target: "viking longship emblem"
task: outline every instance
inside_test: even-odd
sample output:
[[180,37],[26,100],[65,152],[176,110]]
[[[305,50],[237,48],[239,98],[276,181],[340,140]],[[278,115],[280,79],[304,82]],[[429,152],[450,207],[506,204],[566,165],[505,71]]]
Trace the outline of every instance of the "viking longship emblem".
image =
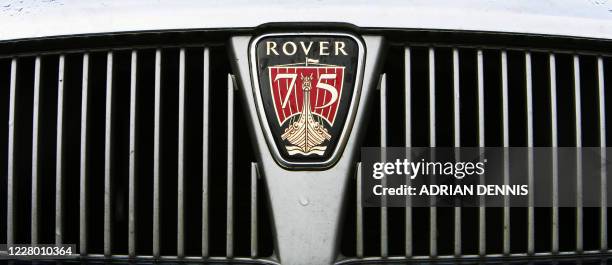
[[269,66],[270,86],[278,123],[282,131],[281,138],[289,155],[322,156],[325,152],[331,136],[328,130],[334,123],[339,104],[341,100],[344,72],[344,67],[340,66],[319,64],[317,60],[306,58],[305,62],[301,64]]

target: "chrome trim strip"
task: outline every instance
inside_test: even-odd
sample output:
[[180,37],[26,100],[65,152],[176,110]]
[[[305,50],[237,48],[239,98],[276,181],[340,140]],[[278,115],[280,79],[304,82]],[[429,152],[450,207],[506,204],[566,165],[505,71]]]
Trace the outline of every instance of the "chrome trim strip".
[[182,258],[185,254],[184,243],[185,238],[184,231],[184,177],[184,163],[185,158],[184,154],[185,142],[185,77],[185,49],[181,48],[179,54],[179,67],[178,102],[178,151],[177,158],[178,156],[177,167],[177,208],[177,256]]
[[559,234],[558,223],[559,219],[558,204],[558,156],[556,148],[558,144],[557,133],[557,113],[556,82],[556,62],[554,53],[550,53],[549,56],[550,92],[551,114],[551,135],[552,159],[552,199],[553,202],[551,226],[552,232],[552,245],[551,249],[552,253],[557,253],[559,250],[559,241],[558,232]]
[[63,238],[63,183],[63,176],[64,172],[63,165],[63,125],[64,105],[64,101],[65,55],[60,55],[58,63],[58,79],[57,102],[56,144],[56,167],[55,212],[55,244],[62,244]]
[[[430,147],[436,147],[436,114],[435,91],[435,52],[433,47],[430,47],[428,52],[429,58],[429,137]],[[430,207],[430,219],[429,248],[431,257],[437,257],[437,208],[434,206],[435,202],[432,197],[430,200],[432,207]],[[436,182],[432,178],[432,184]]]
[[17,90],[16,92],[17,84],[17,58],[11,59],[10,78],[10,96],[8,130],[8,143],[7,188],[7,244],[10,245],[14,243],[15,227],[15,183],[14,185],[15,177],[15,134],[16,100]]
[[607,146],[606,137],[606,114],[605,112],[606,108],[605,104],[604,67],[602,57],[597,57],[598,75],[598,86],[599,108],[599,121],[600,133],[599,131],[601,152],[600,151],[601,161],[601,171],[600,175],[601,183],[601,196],[600,219],[600,249],[603,251],[607,250],[608,246],[607,203],[607,169],[606,144]]
[[[529,187],[528,204],[528,214],[527,221],[528,225],[527,240],[527,254],[533,255],[535,251],[535,221],[533,188],[534,186],[534,156],[533,150],[530,149],[528,153],[528,183]],[[532,73],[531,52],[525,52],[525,68],[526,104],[527,112],[526,110],[527,118],[527,147],[531,148],[534,146],[533,141],[533,100]]]
[[[411,102],[412,98],[411,73],[411,52],[410,47],[405,47],[404,52],[405,74],[404,72],[405,82],[405,99],[404,101],[405,119],[404,123],[405,127],[405,147],[412,147],[412,109],[411,111],[412,106]],[[411,197],[407,195],[406,199],[407,207],[405,207],[405,257],[411,257],[413,252],[412,210],[411,203]],[[410,177],[406,177],[406,181],[407,185],[410,185],[411,181]]]
[[137,120],[137,107],[138,99],[137,101],[138,94],[137,90],[138,62],[138,54],[136,50],[132,50],[131,55],[130,82],[130,99],[129,150],[129,177],[128,206],[129,210],[128,219],[128,253],[130,257],[136,256],[136,210],[137,182],[136,184],[137,172],[136,163],[137,155],[136,140]]
[[107,54],[106,92],[106,102],[105,125],[105,160],[104,183],[104,254],[108,256],[112,254],[112,178],[112,131],[113,113],[112,109],[113,105],[113,54],[111,50]]
[[154,91],[155,95],[154,110],[154,127],[153,174],[153,210],[152,253],[154,257],[158,258],[160,255],[160,224],[161,220],[160,205],[160,189],[161,167],[161,156],[160,152],[161,146],[161,66],[161,55],[162,57],[161,49],[157,49],[155,53],[155,78],[154,80],[155,84]]
[[38,244],[39,240],[38,234],[39,230],[38,224],[40,219],[38,214],[39,194],[39,171],[38,167],[39,153],[39,148],[38,144],[40,135],[39,136],[40,116],[40,78],[41,59],[38,55],[35,60],[33,108],[32,129],[32,159],[31,174],[32,172],[31,181],[31,244]]
[[356,163],[356,256],[359,258],[363,258],[363,245],[364,241],[363,228],[363,218],[362,195],[362,181],[361,162]]
[[88,188],[87,186],[88,182],[88,107],[89,99],[88,95],[89,85],[88,83],[89,79],[89,53],[83,54],[82,73],[81,123],[80,142],[80,198],[79,203],[80,207],[79,218],[80,229],[79,238],[79,247],[80,255],[87,255],[87,231],[88,225],[87,221],[88,205],[88,196],[87,192]]
[[206,46],[203,53],[203,128],[202,135],[203,139],[202,150],[202,212],[201,253],[202,257],[208,257],[209,253],[209,188],[209,152],[210,108],[210,49]]
[[[504,184],[507,185],[509,184],[509,119],[508,94],[508,78],[507,55],[506,51],[502,49],[501,54],[502,97],[502,116],[503,135],[504,157]],[[509,196],[504,196],[503,221],[503,250],[504,254],[509,255],[510,253],[510,215],[509,200]]]
[[[581,152],[576,152],[576,216],[575,214],[576,222],[576,252],[583,252],[583,203],[582,189],[583,185],[582,180],[582,157]],[[575,129],[575,138],[576,146],[580,151],[582,146],[581,103],[580,66],[579,56],[574,54],[573,59],[574,91]]]
[[[460,130],[461,126],[460,124],[461,120],[460,111],[460,87],[459,58],[459,54],[457,48],[452,49],[453,61],[453,112],[454,120],[453,124],[454,130],[454,147],[457,148],[461,146]],[[461,223],[461,214],[462,212],[461,207],[454,207],[454,254],[457,256],[461,255],[462,250]],[[459,153],[455,153],[455,161],[460,161]]]
[[[477,62],[478,98],[478,143],[482,153],[485,146],[485,128],[484,95],[484,75],[483,50],[477,50]],[[479,255],[484,256],[486,253],[486,208],[484,205],[484,198],[481,197],[480,201],[479,214]],[[480,185],[485,183],[485,176],[484,174],[480,176],[479,181]]]
[[[380,78],[379,88],[380,96],[380,129],[380,147],[387,147],[387,91],[386,74],[382,74]],[[388,256],[388,210],[386,206],[380,206],[380,228],[381,238],[380,236],[381,257],[385,257]],[[386,178],[383,178],[381,183],[384,188],[386,185]],[[384,152],[381,155],[382,161],[386,161],[386,156]],[[387,205],[384,201],[382,205]]]
[[258,256],[258,196],[257,191],[258,185],[258,181],[259,175],[258,177],[257,163],[253,162],[251,164],[251,209],[250,207],[251,215],[250,237],[251,247],[251,257],[254,258]]
[[235,89],[232,75],[228,73],[227,80],[227,90],[228,94],[227,99],[227,162],[227,193],[226,238],[226,257],[234,257],[234,212],[234,175],[234,124],[234,91]]

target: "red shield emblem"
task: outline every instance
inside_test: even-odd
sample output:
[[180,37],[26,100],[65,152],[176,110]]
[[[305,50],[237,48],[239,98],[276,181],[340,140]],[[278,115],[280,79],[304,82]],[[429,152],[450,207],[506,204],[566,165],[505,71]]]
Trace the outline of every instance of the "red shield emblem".
[[[288,142],[286,146],[287,152],[291,155],[299,154],[304,155],[323,155],[327,147],[326,142],[330,140],[331,136],[327,129],[333,125],[341,98],[344,73],[344,67],[338,66],[281,66],[269,66],[269,77],[272,97],[279,126],[286,128],[280,138]],[[290,122],[285,126],[284,122]]]
[[[301,114],[306,103],[308,104],[309,112],[313,115],[324,120],[331,126],[333,126],[339,104],[342,99],[342,92],[344,72],[344,67],[336,66],[304,66],[300,67],[274,66],[269,67],[270,85],[276,116],[280,127],[288,119]],[[311,77],[309,90],[305,91],[304,87],[305,81]],[[306,93],[309,97],[307,101],[303,100]]]

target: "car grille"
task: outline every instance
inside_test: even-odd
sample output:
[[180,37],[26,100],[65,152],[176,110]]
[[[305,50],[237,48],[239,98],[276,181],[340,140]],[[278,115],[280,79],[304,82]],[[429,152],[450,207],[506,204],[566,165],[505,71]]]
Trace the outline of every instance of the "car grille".
[[[0,152],[1,190],[8,200],[0,205],[0,234],[9,243],[76,244],[82,259],[222,261],[250,261],[274,263],[272,230],[263,182],[259,180],[243,107],[233,99],[233,85],[225,42],[229,33],[205,32],[95,36],[84,42],[60,39],[27,42],[20,46],[5,43],[0,55],[0,122],[10,126],[0,132]],[[445,40],[457,38],[455,34],[418,32],[411,36],[423,41],[407,43],[400,33],[372,30],[392,40],[387,51],[379,93],[372,102],[375,107],[368,122],[382,126],[368,126],[364,146],[606,146],[609,93],[603,93],[610,83],[603,80],[612,75],[612,62],[604,42],[593,42],[594,50],[563,48],[555,38],[549,48],[549,38],[516,36],[473,37],[451,44]],[[359,208],[358,175],[351,187],[343,227],[340,263],[376,260],[408,260],[532,257],[609,253],[607,208]],[[538,44],[537,49],[516,44],[515,39]],[[106,48],[97,43],[114,43]],[[599,191],[606,195],[607,185]]]
[[2,142],[2,197],[8,201],[1,204],[0,235],[9,244],[76,244],[81,258],[94,259],[219,260],[271,262],[265,258],[272,256],[272,240],[266,205],[262,199],[263,186],[257,177],[257,170],[242,108],[234,99],[234,90],[225,48],[214,44],[168,45],[83,50],[66,50],[5,56],[0,59],[1,123],[10,125],[1,132]]
[[[610,93],[605,93],[610,84],[606,78],[612,76],[612,61],[607,53],[558,49],[510,47],[506,46],[495,47],[436,43],[413,43],[397,42],[388,51],[376,103],[378,110],[368,123],[381,126],[369,126],[365,146],[448,147],[606,147],[607,140],[612,134],[605,128],[610,121]],[[607,208],[605,202],[608,188],[604,182],[598,192],[603,196],[602,208],[534,207],[525,208],[463,207],[361,208],[360,179],[362,173],[358,171],[353,191],[353,205],[349,208],[342,246],[346,262],[381,259],[402,260],[493,258],[523,258],[564,255],[609,253]],[[556,191],[552,196],[564,196]]]

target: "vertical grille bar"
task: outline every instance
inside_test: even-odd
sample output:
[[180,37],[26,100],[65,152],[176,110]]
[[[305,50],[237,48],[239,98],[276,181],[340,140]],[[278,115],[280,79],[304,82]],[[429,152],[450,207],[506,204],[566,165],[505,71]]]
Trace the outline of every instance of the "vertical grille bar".
[[583,225],[582,227],[583,219],[582,196],[582,158],[580,148],[582,147],[581,108],[580,64],[578,55],[574,55],[573,59],[574,73],[574,88],[575,110],[575,139],[578,150],[576,153],[576,205],[576,252],[582,252],[583,248]]
[[229,259],[233,257],[233,241],[234,233],[233,224],[234,226],[233,213],[234,208],[233,201],[233,169],[234,165],[233,156],[234,118],[234,85],[232,76],[228,74],[227,84],[228,88],[228,107],[227,111],[228,115],[227,140],[227,219],[226,242],[226,255]]
[[89,64],[89,54],[85,53],[83,56],[82,75],[82,88],[81,111],[80,154],[80,211],[79,215],[80,231],[79,241],[81,255],[87,255],[87,202],[88,198],[87,191],[87,183],[88,185],[87,172],[88,162],[87,160],[88,148],[87,144],[88,140],[88,96]]
[[9,109],[8,152],[7,187],[7,245],[12,245],[14,242],[15,220],[14,215],[14,195],[15,191],[14,182],[15,152],[15,143],[14,139],[15,135],[16,95],[17,73],[17,59],[13,58],[11,61],[10,80],[10,103]]
[[[502,96],[502,111],[503,135],[504,157],[504,184],[509,185],[509,140],[508,95],[508,79],[507,58],[507,54],[504,49],[501,53]],[[505,255],[510,255],[510,219],[509,196],[504,196],[503,229],[503,251]]]
[[135,243],[136,233],[136,179],[137,174],[136,167],[136,158],[137,154],[136,145],[136,130],[137,90],[137,65],[138,55],[136,50],[131,51],[130,90],[130,116],[129,149],[129,199],[128,234],[128,253],[130,257],[134,257],[136,253],[136,241]]
[[112,81],[113,77],[113,54],[110,50],[107,54],[106,92],[106,102],[105,125],[105,164],[104,187],[105,185],[104,194],[104,255],[109,257],[112,253],[112,207],[111,203],[112,193],[112,185],[111,181],[112,173],[112,115],[113,115],[112,108],[113,103],[112,99],[113,95],[113,85]]
[[[404,73],[405,80],[405,134],[405,147],[412,147],[412,126],[411,122],[412,118],[411,107],[411,96],[412,92],[411,81],[411,51],[409,47],[405,47],[405,75]],[[406,195],[405,220],[405,257],[412,257],[413,248],[412,221],[412,216],[411,197]],[[407,176],[406,181],[407,185],[410,185],[411,178]],[[407,155],[410,155],[409,151]]]
[[532,81],[531,56],[530,52],[526,52],[525,55],[525,79],[526,91],[527,137],[527,145],[529,149],[528,154],[528,183],[529,187],[528,204],[528,219],[527,252],[530,256],[534,254],[534,247],[535,241],[534,232],[535,234],[534,225],[534,211],[533,204],[534,200],[533,196],[534,178],[534,171],[533,150],[530,148],[533,148],[533,118]]
[[178,161],[177,163],[178,167],[177,202],[177,256],[180,258],[184,257],[184,139],[185,117],[185,49],[181,48],[179,54],[179,99],[178,108],[179,106],[178,115]]
[[250,239],[251,243],[251,257],[255,257],[259,254],[257,253],[258,249],[258,244],[257,240],[258,234],[258,224],[257,220],[258,216],[257,209],[257,201],[258,197],[257,192],[258,177],[257,164],[253,162],[251,165],[251,224],[251,235]]
[[33,112],[32,147],[32,166],[31,201],[31,242],[33,245],[38,244],[38,223],[39,219],[38,210],[38,204],[39,200],[38,196],[39,190],[39,185],[38,181],[39,177],[38,162],[39,154],[38,150],[39,132],[40,90],[40,75],[41,59],[38,55],[35,60],[34,87]]
[[155,55],[155,89],[154,118],[154,145],[153,158],[154,160],[153,177],[153,240],[152,253],[155,258],[159,258],[160,254],[160,210],[160,185],[161,163],[160,159],[161,139],[161,58],[162,54],[160,49],[157,49]]
[[361,181],[362,175],[361,170],[361,162],[358,162],[356,169],[356,255],[359,259],[363,257],[363,218],[362,197],[362,185]]
[[64,71],[65,59],[64,55],[60,55],[58,69],[58,87],[57,110],[56,147],[56,178],[55,211],[55,242],[57,245],[62,244],[63,236],[63,203],[62,199],[63,189],[63,136],[63,112],[64,90]]
[[552,230],[552,252],[556,254],[559,249],[558,220],[559,216],[558,209],[558,164],[558,156],[556,148],[558,144],[557,133],[557,109],[556,86],[556,68],[555,55],[551,53],[549,56],[550,78],[550,89],[551,111],[551,145],[553,149],[552,152],[553,157],[552,158],[552,203],[553,201],[551,226]]
[[[461,146],[460,139],[460,105],[459,64],[459,54],[457,48],[453,48],[453,102],[454,112],[453,110],[454,118],[454,146],[457,148]],[[454,254],[457,256],[461,255],[461,241],[462,243],[461,234],[461,207],[454,207]],[[454,158],[458,161],[460,161],[459,153],[457,152]]]
[[[478,98],[478,138],[479,146],[481,149],[485,147],[485,138],[484,95],[484,85],[483,62],[483,54],[482,50],[477,50],[477,62]],[[484,206],[484,200],[481,195],[480,201],[479,214],[479,255],[484,256],[486,253],[486,209]],[[482,174],[479,179],[479,184],[484,184],[485,182],[484,174]]]
[[[430,147],[436,147],[436,123],[435,119],[436,115],[435,104],[435,53],[434,48],[429,48],[429,125]],[[430,207],[430,257],[437,257],[437,207]],[[432,197],[429,202],[433,205],[435,202]]]
[[[380,81],[380,124],[381,128],[380,143],[381,147],[383,148],[387,146],[387,116],[386,107],[387,103],[386,101],[387,97],[386,84],[386,74],[382,74]],[[381,213],[380,218],[381,222],[380,227],[381,235],[380,239],[381,253],[381,257],[388,257],[388,228],[387,230],[388,214],[386,204],[384,204],[385,206],[381,207]],[[383,180],[383,186],[387,185],[385,180]],[[384,151],[383,151],[382,155],[385,156]],[[386,156],[383,160],[386,160]]]
[[598,73],[598,80],[599,102],[599,115],[600,137],[600,145],[601,149],[600,153],[601,159],[601,171],[600,175],[601,181],[601,192],[600,223],[600,247],[601,251],[606,251],[608,247],[607,237],[608,232],[607,221],[607,174],[606,141],[606,126],[605,103],[604,73],[603,61],[601,57],[597,57]]
[[208,238],[209,232],[209,208],[208,204],[209,198],[209,128],[210,119],[209,116],[210,102],[209,98],[210,88],[210,52],[209,48],[204,48],[203,59],[203,136],[203,140],[202,182],[202,233],[201,253],[202,257],[208,257],[209,249],[209,242]]

